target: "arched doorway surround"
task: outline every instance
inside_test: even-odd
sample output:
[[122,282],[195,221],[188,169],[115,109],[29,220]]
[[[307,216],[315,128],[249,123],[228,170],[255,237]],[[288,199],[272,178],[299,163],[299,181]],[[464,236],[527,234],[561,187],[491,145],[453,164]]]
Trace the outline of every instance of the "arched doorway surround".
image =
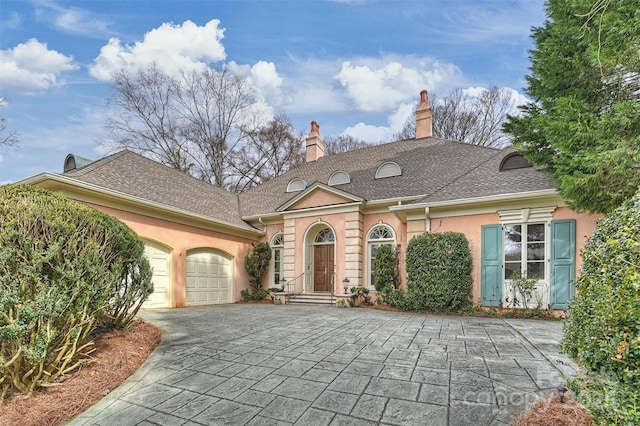
[[329,293],[333,291],[335,276],[335,232],[329,225],[323,222],[317,222],[307,229],[305,236],[305,292],[312,293]]

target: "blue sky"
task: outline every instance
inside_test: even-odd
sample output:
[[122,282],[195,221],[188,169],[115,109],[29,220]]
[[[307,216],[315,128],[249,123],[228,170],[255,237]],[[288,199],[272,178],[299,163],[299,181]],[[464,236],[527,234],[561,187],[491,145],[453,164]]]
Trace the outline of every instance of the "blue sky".
[[51,0],[1,0],[0,5],[0,94],[9,101],[0,109],[8,128],[19,132],[19,149],[0,148],[0,183],[16,181],[44,171],[61,172],[63,161],[68,152],[96,160],[106,154],[103,142],[110,138],[103,125],[108,112],[106,101],[110,94],[109,75],[123,66],[133,70],[153,60],[169,72],[182,68],[225,66],[248,79],[256,89],[264,116],[286,113],[298,130],[309,131],[309,122],[317,120],[323,136],[352,135],[372,143],[388,139],[401,128],[418,100],[421,88],[442,97],[458,87],[472,94],[491,85],[512,88],[514,97],[523,102],[522,91],[529,64],[528,52],[532,47],[530,28],[542,25],[545,18],[543,0],[131,0],[73,1]]

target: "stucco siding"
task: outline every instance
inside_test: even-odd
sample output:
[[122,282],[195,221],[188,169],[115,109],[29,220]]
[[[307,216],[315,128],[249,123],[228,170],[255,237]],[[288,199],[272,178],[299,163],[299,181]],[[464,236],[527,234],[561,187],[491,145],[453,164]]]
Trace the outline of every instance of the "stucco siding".
[[233,283],[233,301],[241,300],[240,290],[248,288],[248,278],[244,266],[244,259],[254,240],[239,237],[185,225],[125,211],[94,205],[94,207],[119,219],[125,223],[142,238],[158,242],[173,250],[171,270],[172,302],[173,307],[186,307],[186,255],[188,250],[200,248],[210,248],[226,254],[231,260],[234,272]]
[[458,232],[463,233],[467,237],[472,255],[473,304],[480,304],[481,290],[481,233],[482,225],[495,224],[499,222],[499,218],[497,213],[492,214],[486,214],[432,219],[431,228],[431,232],[437,233],[452,232]]

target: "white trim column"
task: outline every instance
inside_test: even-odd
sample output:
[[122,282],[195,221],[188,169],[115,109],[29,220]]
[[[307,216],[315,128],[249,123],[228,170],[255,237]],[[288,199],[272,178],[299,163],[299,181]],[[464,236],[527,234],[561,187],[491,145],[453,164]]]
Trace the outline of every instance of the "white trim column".
[[350,280],[349,287],[365,285],[363,278],[363,219],[362,214],[358,211],[345,214],[345,232],[344,236],[345,258],[345,270],[344,268],[345,277],[336,277],[337,287],[346,276]]

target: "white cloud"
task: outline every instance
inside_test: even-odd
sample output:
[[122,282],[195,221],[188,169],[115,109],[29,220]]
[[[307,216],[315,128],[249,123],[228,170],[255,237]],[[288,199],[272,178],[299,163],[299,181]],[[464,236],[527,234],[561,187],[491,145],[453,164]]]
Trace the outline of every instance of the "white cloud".
[[368,125],[362,122],[358,122],[355,126],[351,126],[344,130],[342,134],[351,136],[369,143],[373,143],[390,140],[391,134],[388,127],[382,126]]
[[97,37],[97,34],[107,34],[109,31],[110,22],[108,21],[93,17],[87,11],[77,8],[72,8],[70,9],[58,9],[58,15],[52,20],[55,26],[65,31],[72,33],[92,36]]
[[545,17],[544,8],[540,7],[541,2],[531,1],[496,2],[449,2],[442,20],[433,24],[429,29],[430,36],[438,39],[441,43],[459,47],[464,46],[477,46],[481,44],[512,44],[529,39],[531,32],[531,25],[544,22]]
[[485,91],[486,93],[487,89],[483,87],[467,87],[469,88],[462,89],[462,91],[463,95],[471,97],[476,98],[482,95]]
[[166,72],[173,74],[183,70],[189,70],[201,68],[213,62],[222,61],[227,57],[221,41],[224,36],[224,28],[219,28],[220,20],[212,19],[203,26],[199,26],[191,21],[186,21],[180,25],[165,23],[159,27],[146,33],[142,42],[136,42],[132,45],[125,45],[117,38],[111,38],[107,45],[103,46],[93,65],[89,67],[90,74],[101,81],[109,81],[114,73],[124,68],[130,71],[134,71],[153,62]]
[[7,17],[1,20],[0,21],[0,26],[2,26],[5,30],[8,29],[12,29],[19,28],[21,24],[22,26],[23,20],[23,19],[21,15],[15,12],[10,12]]
[[357,109],[368,112],[380,112],[395,109],[399,104],[409,102],[416,98],[421,90],[426,88],[431,91],[435,88],[441,89],[449,87],[462,79],[462,74],[459,68],[452,64],[437,61],[427,58],[420,59],[412,57],[397,58],[389,56],[378,59],[361,59],[354,61],[344,62],[335,77],[346,91],[347,96]]
[[251,75],[250,80],[253,85],[260,94],[266,97],[270,95],[277,94],[280,90],[283,80],[277,73],[275,65],[271,62],[260,61],[252,66],[250,74]]
[[281,88],[283,81],[283,77],[279,76],[274,63],[270,62],[260,61],[252,66],[245,64],[240,64],[232,61],[225,66],[234,74],[247,79],[247,81],[255,91],[258,98],[273,105],[277,105],[282,104],[282,98]]
[[37,127],[32,131],[26,131],[21,133],[20,147],[27,151],[41,150],[47,152],[55,151],[64,154],[58,161],[61,165],[65,154],[72,153],[91,158],[95,158],[98,144],[107,138],[107,131],[104,126],[104,118],[108,112],[107,107],[92,107],[83,109],[76,114],[70,116],[63,123],[48,127]]
[[35,14],[39,21],[46,25],[52,25],[59,30],[69,33],[95,38],[103,39],[108,35],[113,33],[111,27],[113,23],[111,20],[98,16],[87,10],[77,7],[65,7],[58,5],[55,1],[47,0],[31,0],[35,8]]
[[527,103],[531,100],[516,90],[512,88],[508,87],[504,88],[509,91],[512,98],[516,107]]
[[393,139],[394,135],[402,130],[408,118],[413,116],[414,108],[417,103],[401,103],[396,110],[387,117],[388,126],[382,126],[368,125],[361,122],[344,130],[343,135],[349,135],[368,142],[376,142],[389,141]]
[[54,50],[49,50],[47,45],[33,38],[24,43],[20,43],[12,49],[0,50],[0,78],[5,86],[29,90],[38,89],[45,89],[65,83],[57,78],[63,72],[77,70],[79,67],[73,63],[73,57],[65,55]]
[[395,133],[399,132],[403,129],[405,124],[410,117],[414,117],[414,109],[418,102],[417,99],[415,103],[406,103],[400,104],[398,108],[394,113],[390,115],[388,120],[389,126],[392,132]]
[[[521,112],[516,108],[520,105],[526,104],[529,100],[526,96],[520,93],[516,90],[512,88],[508,87],[502,87],[501,90],[505,92],[511,100],[513,106],[509,112],[509,114],[518,114]],[[462,90],[462,94],[470,98],[478,98],[481,94],[489,89],[482,87],[469,87]]]

